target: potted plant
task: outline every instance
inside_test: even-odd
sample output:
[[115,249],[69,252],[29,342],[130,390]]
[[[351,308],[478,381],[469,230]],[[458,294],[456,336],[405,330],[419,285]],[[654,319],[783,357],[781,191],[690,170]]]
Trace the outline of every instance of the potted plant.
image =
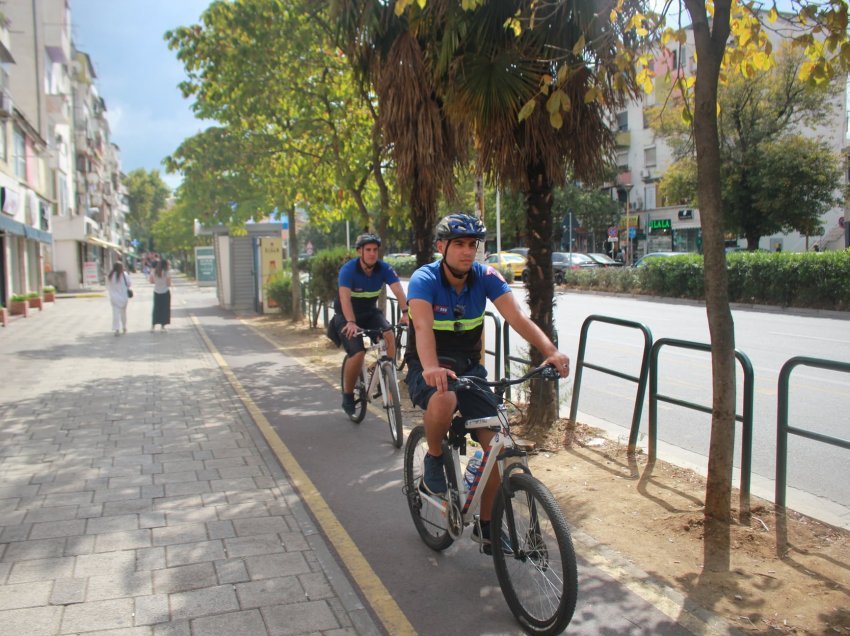
[[27,300],[30,308],[37,308],[41,311],[43,309],[41,295],[37,292],[29,292],[26,296],[26,300]]
[[9,311],[10,315],[22,315],[27,318],[29,305],[26,295],[13,294],[10,299]]
[[55,291],[56,291],[55,287],[50,285],[46,285],[43,289],[43,302],[55,302]]

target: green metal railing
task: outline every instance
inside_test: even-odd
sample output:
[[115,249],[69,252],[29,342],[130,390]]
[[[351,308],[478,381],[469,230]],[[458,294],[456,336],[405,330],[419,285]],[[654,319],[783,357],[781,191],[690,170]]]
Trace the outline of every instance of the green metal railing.
[[489,354],[494,357],[494,363],[495,375],[498,376],[499,369],[501,368],[502,348],[502,340],[500,337],[502,330],[502,323],[499,317],[491,311],[485,311],[485,320],[490,317],[493,321],[495,329],[494,336],[495,350],[490,350],[486,348],[486,340],[482,337],[484,344],[484,350],[485,356]]
[[[511,363],[514,362],[525,365],[527,367],[531,365],[531,360],[510,354],[510,325],[507,321],[502,324],[502,332],[504,367],[504,378],[511,378]],[[560,381],[555,384],[555,397],[557,405],[559,398],[559,391]],[[506,391],[505,396],[507,400],[511,400],[511,387],[509,386]],[[558,346],[557,335],[552,339],[556,347]]]
[[[601,315],[592,315],[585,319],[581,329],[580,341],[574,374],[574,383],[569,420],[575,424],[578,411],[578,404],[584,367],[637,383],[637,392],[632,417],[628,447],[628,454],[634,454],[637,442],[640,418],[641,418],[649,371],[649,357],[653,339],[652,334],[648,327],[640,323]],[[585,361],[587,337],[590,326],[593,322],[600,322],[639,330],[643,334],[644,342],[644,348],[641,357],[641,366],[639,376],[634,376],[597,364]]]
[[[736,350],[734,355],[741,365],[744,374],[743,393],[743,411],[741,415],[735,414],[735,420],[742,422],[742,439],[740,477],[740,515],[742,520],[748,519],[750,512],[750,491],[752,460],[753,421],[754,401],[754,374],[752,365],[747,355]],[[661,348],[667,346],[711,353],[711,345],[707,344],[668,338],[658,339],[652,347],[650,358],[649,421],[648,460],[654,462],[656,457],[658,418],[658,402],[661,401],[709,414],[713,414],[711,407],[675,398],[658,392],[658,355]]]
[[779,374],[778,387],[777,432],[777,450],[775,496],[775,502],[778,507],[784,508],[786,504],[788,449],[788,435],[792,434],[819,442],[850,450],[850,440],[836,438],[811,431],[789,426],[788,421],[789,393],[789,385],[791,372],[798,366],[805,366],[846,373],[850,373],[850,363],[846,363],[810,357],[800,356],[789,359],[783,366]]

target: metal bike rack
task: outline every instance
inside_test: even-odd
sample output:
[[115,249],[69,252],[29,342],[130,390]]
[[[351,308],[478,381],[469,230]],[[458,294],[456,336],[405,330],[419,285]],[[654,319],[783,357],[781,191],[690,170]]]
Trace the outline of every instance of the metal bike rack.
[[[635,453],[636,448],[640,422],[649,372],[649,361],[653,338],[650,329],[641,323],[600,315],[592,315],[586,318],[581,329],[580,341],[575,370],[573,391],[569,419],[575,424],[578,411],[578,404],[584,367],[637,383],[638,387],[632,418],[627,452],[631,455]],[[644,342],[644,348],[641,358],[641,366],[640,373],[637,377],[597,364],[586,362],[585,357],[588,331],[592,322],[600,322],[639,330],[643,334]]]
[[[511,362],[515,362],[529,366],[531,365],[531,360],[510,354],[510,324],[506,321],[502,326],[504,361],[504,377],[509,379],[511,376]],[[559,391],[560,381],[555,384],[555,399],[557,404],[559,400]],[[508,401],[511,397],[511,387],[508,385],[505,396]],[[557,333],[553,339],[553,344],[558,347]]]
[[[753,420],[754,400],[754,374],[752,365],[747,355],[737,350],[734,355],[740,363],[744,374],[743,397],[743,415],[735,414],[735,420],[742,423],[742,434],[740,492],[740,515],[742,520],[748,519],[750,511],[750,490],[752,459]],[[655,461],[657,441],[658,400],[712,415],[712,408],[658,393],[658,375],[657,366],[659,350],[665,346],[701,351],[711,353],[711,345],[707,344],[668,338],[658,339],[652,347],[650,359],[649,424],[648,455],[649,462]]]
[[786,503],[788,436],[792,434],[819,442],[850,450],[850,440],[845,440],[794,427],[788,426],[789,383],[792,370],[798,366],[805,366],[846,373],[850,373],[850,363],[845,363],[823,359],[800,356],[789,359],[783,366],[779,374],[778,387],[777,442],[776,478],[775,491],[775,502],[778,507],[784,508]]

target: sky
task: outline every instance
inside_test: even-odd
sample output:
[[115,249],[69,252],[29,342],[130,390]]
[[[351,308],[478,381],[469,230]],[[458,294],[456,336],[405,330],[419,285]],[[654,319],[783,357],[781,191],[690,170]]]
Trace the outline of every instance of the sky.
[[183,140],[201,131],[206,125],[193,117],[190,100],[183,98],[178,85],[185,77],[185,72],[174,51],[169,50],[163,36],[167,30],[198,23],[201,14],[211,0],[70,0],[72,39],[77,49],[89,55],[97,75],[95,84],[106,105],[112,140],[120,149],[122,171],[126,174],[134,169],[159,170],[164,181],[173,189],[180,183],[180,175],[166,175],[162,159],[174,152]]

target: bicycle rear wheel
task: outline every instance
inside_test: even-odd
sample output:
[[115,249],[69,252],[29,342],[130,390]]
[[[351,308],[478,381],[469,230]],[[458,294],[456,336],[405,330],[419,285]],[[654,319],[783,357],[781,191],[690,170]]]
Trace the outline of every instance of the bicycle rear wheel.
[[[515,473],[510,476],[510,486],[514,494],[507,501],[501,489],[495,501],[491,529],[493,559],[498,579],[507,603],[518,621],[529,634],[560,634],[568,625],[575,609],[577,594],[577,573],[576,558],[570,534],[565,519],[553,496],[540,481],[528,474]],[[511,540],[511,525],[515,530],[516,546]]]
[[427,451],[427,445],[424,426],[414,427],[409,436],[405,447],[404,468],[404,490],[415,526],[425,544],[433,550],[440,551],[449,547],[454,542],[448,531],[448,520],[444,510],[439,509],[424,499],[419,490],[419,486],[424,472],[424,458]]
[[[355,410],[353,414],[347,416],[355,423],[360,423],[365,417],[367,403],[365,386],[362,371],[356,381],[353,392],[354,398]],[[341,375],[340,388],[342,393],[344,389],[345,366],[348,358],[344,358],[341,367]]]
[[401,448],[403,441],[403,424],[401,407],[401,403],[396,375],[392,366],[392,362],[388,362],[381,363],[381,371],[383,375],[384,383],[387,388],[387,394],[385,397],[385,407],[390,430],[393,443],[396,448]]
[[401,371],[405,365],[405,360],[404,355],[406,351],[408,338],[408,329],[410,328],[402,325],[397,325],[395,334],[396,338],[395,365],[397,370]]

